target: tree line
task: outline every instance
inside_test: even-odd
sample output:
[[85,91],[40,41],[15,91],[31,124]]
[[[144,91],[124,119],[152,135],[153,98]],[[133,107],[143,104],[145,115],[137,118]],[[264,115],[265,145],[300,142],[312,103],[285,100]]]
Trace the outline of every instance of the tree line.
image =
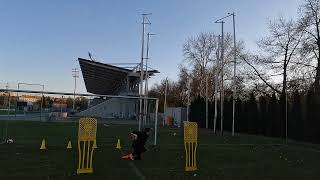
[[[275,137],[286,138],[286,128],[281,101],[275,94],[256,97],[254,93],[252,92],[249,99],[241,100],[239,97],[236,101],[236,111],[235,128],[237,133],[242,133]],[[315,92],[311,90],[309,92],[303,93],[296,91],[290,96],[288,106],[288,138],[291,139],[316,143],[320,143],[320,130],[319,132],[320,123],[319,119],[320,115],[315,97]],[[198,96],[192,102],[190,106],[190,120],[197,122],[200,127],[205,128],[206,123],[205,98]],[[224,113],[223,130],[230,132],[232,127],[232,98],[224,100]],[[216,111],[210,110],[208,114],[209,118],[209,128],[213,130],[213,118]],[[209,102],[209,109],[214,109],[214,102]],[[220,132],[220,121],[217,121],[217,131]],[[220,116],[220,108],[217,109],[218,117]]]

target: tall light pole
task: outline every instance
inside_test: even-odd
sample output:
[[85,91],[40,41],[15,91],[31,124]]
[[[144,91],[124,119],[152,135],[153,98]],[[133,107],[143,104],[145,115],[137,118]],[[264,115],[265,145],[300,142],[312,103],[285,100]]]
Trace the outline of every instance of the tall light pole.
[[73,111],[75,111],[75,103],[76,97],[75,99],[76,89],[76,79],[80,76],[78,74],[79,72],[77,68],[73,68],[72,71],[73,75],[72,73],[72,77],[74,78],[74,91],[73,106]]
[[[154,35],[156,35],[148,32],[147,35],[147,43],[146,56],[145,61],[146,59],[146,73],[145,77],[146,75],[145,82],[145,96],[148,97],[148,80],[149,76],[148,69],[149,51],[150,41],[150,36]],[[147,121],[148,109],[148,99],[145,99],[144,108],[144,113],[145,111],[144,118],[144,123],[145,125]]]
[[142,14],[143,21],[142,22],[142,42],[141,55],[140,72],[140,93],[139,91],[140,96],[139,113],[139,131],[141,131],[142,115],[143,107],[142,103],[143,103],[142,99],[143,95],[143,87],[144,69],[144,44],[145,44],[144,40],[145,36],[145,25],[147,24],[151,24],[147,16],[152,15],[150,14]]
[[234,12],[232,13],[231,14],[233,18],[233,32],[234,48],[234,66],[233,83],[233,111],[232,128],[232,136],[234,136],[235,126],[235,116],[236,100],[237,96],[236,95],[236,74],[237,54],[236,38],[235,25],[235,14]]
[[215,95],[214,97],[215,105],[214,124],[214,133],[216,133],[216,125],[218,113],[218,106],[217,108],[218,104],[217,102],[218,98],[218,85],[219,77],[218,79],[219,73],[219,68],[220,46],[220,40],[221,36],[219,34],[218,39],[218,47],[216,55],[217,57],[216,63],[215,76]]
[[[235,22],[235,14],[234,12],[232,13],[228,13],[228,15],[216,21],[216,23],[222,23],[222,30],[223,28],[223,22],[222,20],[232,16],[233,24],[233,32],[234,50],[233,54],[234,56],[234,62],[233,60],[234,66],[233,83],[233,107],[232,116],[233,114],[232,123],[232,136],[234,136],[235,126],[235,118],[236,100],[236,67],[237,59],[236,61],[237,55],[236,37]],[[223,43],[223,40],[222,41]],[[222,81],[223,83],[223,80]]]
[[221,42],[220,40],[221,46],[220,60],[221,70],[220,69],[221,76],[221,80],[220,103],[221,111],[220,124],[220,128],[221,136],[223,133],[223,128],[224,108],[223,110],[224,106],[224,24],[225,22],[220,19],[214,22],[216,23],[220,23],[221,25]]

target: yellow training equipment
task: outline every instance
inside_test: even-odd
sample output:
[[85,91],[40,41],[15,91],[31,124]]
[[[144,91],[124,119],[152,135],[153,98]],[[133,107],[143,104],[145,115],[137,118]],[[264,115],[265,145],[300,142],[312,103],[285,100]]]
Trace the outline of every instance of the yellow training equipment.
[[121,146],[120,139],[118,139],[116,147],[116,149],[121,149]]
[[43,139],[40,147],[40,150],[46,150],[46,144],[45,139]]
[[67,146],[67,149],[72,149],[72,145],[70,139]]
[[81,118],[79,121],[78,142],[79,158],[78,165],[77,174],[86,173],[93,173],[92,163],[94,147],[94,143],[96,140],[97,124],[97,120],[94,118]]
[[196,159],[197,144],[198,132],[198,127],[196,122],[184,122],[184,141],[186,157],[185,170],[188,171],[193,171],[197,170]]

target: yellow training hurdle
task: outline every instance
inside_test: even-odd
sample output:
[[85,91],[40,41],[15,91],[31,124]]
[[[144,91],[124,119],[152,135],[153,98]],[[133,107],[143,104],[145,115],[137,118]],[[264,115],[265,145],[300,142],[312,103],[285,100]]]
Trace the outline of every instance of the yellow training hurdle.
[[94,144],[96,141],[97,124],[97,120],[94,118],[82,118],[79,120],[78,141],[78,146],[79,156],[77,174],[86,173],[93,173],[92,162],[94,149]]
[[198,130],[198,126],[196,122],[189,122],[185,121],[184,124],[184,141],[186,157],[185,170],[186,171],[193,171],[197,170],[196,156],[197,146]]

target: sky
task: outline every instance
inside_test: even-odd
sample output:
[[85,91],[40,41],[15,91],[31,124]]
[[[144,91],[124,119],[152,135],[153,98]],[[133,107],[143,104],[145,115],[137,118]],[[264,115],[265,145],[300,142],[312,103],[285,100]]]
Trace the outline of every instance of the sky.
[[[72,68],[80,68],[77,61],[78,57],[88,58],[88,50],[97,61],[105,63],[119,63],[123,62],[134,63],[139,62],[141,54],[142,13],[153,13],[149,18],[152,24],[146,31],[155,33],[150,42],[150,58],[149,63],[154,69],[158,69],[161,73],[151,79],[150,85],[159,82],[166,77],[173,80],[177,80],[178,67],[184,60],[182,48],[187,39],[201,32],[211,32],[220,33],[220,26],[213,21],[231,12],[236,12],[236,36],[238,40],[244,40],[247,49],[256,50],[256,42],[267,33],[267,22],[281,16],[296,19],[299,6],[304,0],[163,0],[159,1],[153,0],[61,0],[0,0],[0,88],[4,88],[8,81],[10,88],[17,88],[18,83],[29,83],[44,84],[46,91],[73,92]],[[78,81],[77,92],[85,93],[86,91],[81,72]],[[232,23],[231,18],[225,23],[225,32],[232,32]],[[22,89],[42,89],[39,87],[26,86]]]

